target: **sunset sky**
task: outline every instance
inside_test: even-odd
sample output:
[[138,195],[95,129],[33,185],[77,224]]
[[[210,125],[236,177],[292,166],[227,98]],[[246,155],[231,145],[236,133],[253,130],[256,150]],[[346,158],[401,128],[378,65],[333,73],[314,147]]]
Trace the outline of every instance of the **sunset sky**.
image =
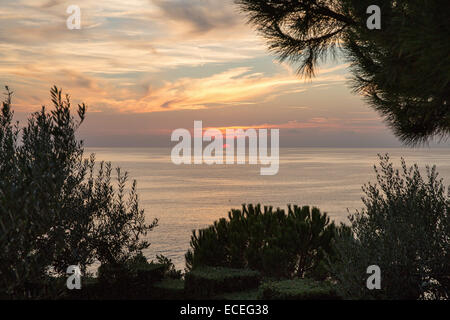
[[[15,91],[14,100],[16,118],[23,121],[29,112],[39,110],[41,105],[49,103],[49,90],[52,84],[62,88],[72,96],[74,102],[85,101],[89,106],[87,119],[80,131],[88,146],[171,146],[170,133],[177,128],[192,129],[194,120],[202,120],[205,127],[257,127],[280,128],[281,146],[395,146],[400,145],[379,118],[361,98],[351,93],[347,64],[343,59],[324,62],[313,80],[305,80],[298,77],[294,66],[279,62],[266,49],[264,42],[245,21],[231,0],[113,0],[103,1],[81,0],[66,1],[54,0],[0,0],[0,84],[9,86]],[[71,3],[81,7],[82,30],[70,30],[66,28],[67,8]]]

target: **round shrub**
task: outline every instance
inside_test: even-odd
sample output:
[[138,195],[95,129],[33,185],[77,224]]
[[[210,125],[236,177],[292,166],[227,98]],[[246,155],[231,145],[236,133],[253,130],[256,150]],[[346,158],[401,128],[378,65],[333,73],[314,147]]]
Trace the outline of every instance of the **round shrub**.
[[301,277],[308,276],[322,279],[326,277],[326,271],[323,267],[325,255],[333,253],[332,240],[336,232],[335,224],[330,222],[329,217],[316,208],[293,206],[288,205],[288,212],[278,208],[266,207],[262,210],[260,205],[243,205],[242,211],[232,209],[228,216],[228,220],[224,218],[217,221],[211,226],[193,233],[190,243],[191,247],[185,256],[188,269],[204,266],[220,266],[234,268],[246,268],[260,271],[264,276],[277,277]]

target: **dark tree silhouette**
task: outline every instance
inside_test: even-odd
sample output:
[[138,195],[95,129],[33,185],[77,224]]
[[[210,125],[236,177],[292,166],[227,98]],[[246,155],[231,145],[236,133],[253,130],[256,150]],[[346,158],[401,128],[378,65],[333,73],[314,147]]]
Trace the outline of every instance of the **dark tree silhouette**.
[[[380,0],[290,0],[235,0],[242,10],[248,15],[249,20],[268,41],[269,49],[283,59],[299,65],[299,74],[309,77],[314,76],[314,71],[318,62],[341,51],[351,64],[351,69],[353,76],[353,87],[355,91],[365,96],[368,102],[384,119],[401,141],[409,145],[415,145],[427,142],[434,137],[447,138],[450,134],[450,43],[447,38],[450,33],[450,2],[445,0],[425,1],[414,0],[404,1]],[[378,5],[381,9],[381,30],[369,30],[365,24],[369,16],[366,12],[369,5]]]
[[65,275],[68,265],[79,265],[84,275],[89,266],[95,263],[122,265],[138,256],[150,245],[143,237],[157,225],[157,219],[147,225],[144,212],[140,205],[135,180],[127,191],[127,174],[117,169],[117,188],[113,181],[111,164],[101,162],[96,168],[95,155],[91,155],[89,159],[84,158],[83,142],[76,137],[76,131],[85,119],[87,105],[81,104],[76,109],[78,118],[74,114],[69,95],[64,96],[56,86],[51,89],[52,110],[42,107],[41,111],[33,113],[23,128],[13,122],[12,93],[6,86],[6,97],[0,111],[0,298],[54,298],[62,295],[61,288],[52,275]]

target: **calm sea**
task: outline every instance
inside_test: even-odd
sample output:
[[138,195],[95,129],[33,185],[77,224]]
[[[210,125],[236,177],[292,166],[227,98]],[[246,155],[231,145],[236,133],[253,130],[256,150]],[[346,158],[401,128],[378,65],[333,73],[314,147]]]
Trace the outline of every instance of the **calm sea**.
[[273,176],[260,176],[260,165],[174,165],[170,158],[170,149],[156,148],[86,148],[87,153],[96,153],[96,159],[109,161],[129,172],[130,177],[137,180],[141,204],[145,210],[149,222],[154,217],[159,218],[159,226],[148,235],[151,246],[145,253],[150,260],[157,254],[163,254],[173,260],[177,268],[184,269],[184,255],[189,246],[191,230],[205,227],[221,217],[226,217],[230,208],[240,208],[243,203],[259,203],[276,207],[284,207],[288,204],[294,204],[316,206],[328,213],[331,218],[338,222],[345,222],[349,211],[361,208],[362,184],[375,180],[373,165],[378,162],[377,153],[388,153],[397,165],[403,155],[408,164],[418,163],[423,168],[428,164],[435,164],[446,185],[450,185],[450,148],[432,149],[406,149],[388,148],[384,149],[300,148],[288,148],[280,150],[280,168],[278,174]]

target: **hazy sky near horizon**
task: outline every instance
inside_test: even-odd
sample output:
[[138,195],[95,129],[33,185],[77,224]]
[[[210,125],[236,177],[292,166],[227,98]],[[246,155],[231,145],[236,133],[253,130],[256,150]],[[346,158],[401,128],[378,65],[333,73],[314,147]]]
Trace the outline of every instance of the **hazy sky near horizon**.
[[[202,120],[205,127],[252,126],[280,127],[281,146],[396,146],[400,144],[377,115],[359,96],[352,94],[349,85],[348,64],[342,60],[324,62],[313,80],[303,80],[295,73],[295,66],[279,62],[267,51],[264,42],[246,22],[231,0],[110,0],[104,1],[82,0],[0,0],[0,84],[10,86],[14,91],[14,108],[18,119],[23,120],[29,112],[39,110],[42,105],[49,105],[49,88],[55,84],[70,94],[74,102],[86,102],[89,106],[87,120],[81,128],[81,135],[89,146],[170,146],[170,133],[177,128],[193,129],[193,120]],[[67,7],[74,4],[81,8],[81,30],[70,30],[66,27]]]

